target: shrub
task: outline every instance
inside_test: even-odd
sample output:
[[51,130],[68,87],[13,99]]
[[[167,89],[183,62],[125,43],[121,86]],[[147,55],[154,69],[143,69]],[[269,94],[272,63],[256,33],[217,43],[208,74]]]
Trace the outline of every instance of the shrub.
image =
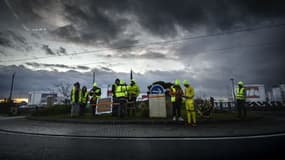
[[53,105],[55,106],[46,107],[42,109],[38,110],[40,109],[36,110],[33,114],[32,112],[32,116],[44,116],[53,115],[62,114],[66,114],[70,113],[71,105]]

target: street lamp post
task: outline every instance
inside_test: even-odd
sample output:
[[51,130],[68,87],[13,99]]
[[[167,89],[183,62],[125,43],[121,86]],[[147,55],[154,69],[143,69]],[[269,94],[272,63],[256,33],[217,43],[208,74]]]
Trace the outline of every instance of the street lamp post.
[[12,76],[12,81],[10,91],[9,99],[7,99],[11,102],[12,101],[12,97],[14,85],[15,73],[15,71]]

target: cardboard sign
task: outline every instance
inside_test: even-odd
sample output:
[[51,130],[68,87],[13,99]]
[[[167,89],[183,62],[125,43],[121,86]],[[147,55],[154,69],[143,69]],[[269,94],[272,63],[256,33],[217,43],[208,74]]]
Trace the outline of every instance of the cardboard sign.
[[112,98],[102,98],[97,101],[96,114],[100,115],[101,114],[108,113],[112,113]]

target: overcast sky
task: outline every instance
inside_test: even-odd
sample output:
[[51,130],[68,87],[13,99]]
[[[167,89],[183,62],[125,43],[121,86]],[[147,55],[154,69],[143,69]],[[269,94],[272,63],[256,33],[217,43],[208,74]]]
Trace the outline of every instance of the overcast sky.
[[55,85],[59,83],[73,83],[77,81],[90,87],[92,80],[92,71],[96,72],[96,82],[103,87],[113,83],[115,78],[119,78],[129,82],[129,73],[132,68],[134,72],[134,77],[140,86],[142,91],[146,91],[149,84],[158,80],[162,80],[172,82],[176,79],[189,80],[196,90],[197,96],[230,96],[230,77],[237,81],[242,80],[246,83],[252,83],[265,84],[267,88],[285,81],[284,53],[285,35],[285,12],[283,0],[194,0],[154,0],[150,1],[142,0],[9,0],[1,0],[0,5],[0,97],[8,97],[12,73],[16,72],[14,96],[27,96],[28,91],[41,90],[53,90]]

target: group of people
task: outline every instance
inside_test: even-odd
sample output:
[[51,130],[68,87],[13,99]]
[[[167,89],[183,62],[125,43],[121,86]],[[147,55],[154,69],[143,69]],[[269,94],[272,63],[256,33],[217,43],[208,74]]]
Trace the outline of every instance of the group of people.
[[189,81],[185,80],[183,82],[184,88],[184,92],[182,89],[180,85],[180,80],[175,80],[175,84],[170,87],[170,91],[169,93],[171,97],[171,100],[173,108],[173,120],[176,121],[176,120],[180,121],[184,121],[182,117],[181,116],[181,105],[184,98],[185,102],[185,106],[187,114],[187,120],[185,124],[188,126],[196,127],[197,126],[196,119],[196,112],[194,106],[194,99],[195,93],[194,89],[189,83]]
[[[187,114],[187,120],[185,124],[189,126],[195,127],[197,126],[196,119],[196,113],[194,105],[194,100],[195,92],[193,87],[189,83],[189,81],[185,80],[183,82],[184,88],[184,92],[180,85],[180,80],[176,80],[174,84],[170,88],[169,93],[171,97],[171,101],[173,106],[173,120],[184,121],[181,115],[181,105],[183,100],[185,100],[185,106]],[[112,87],[113,106],[112,111],[112,116],[124,117],[126,113],[130,114],[130,110],[126,110],[131,106],[136,109],[136,100],[140,92],[140,89],[133,78],[128,86],[123,80],[116,79]],[[87,102],[89,101],[92,108],[92,113],[95,117],[96,113],[96,104],[101,95],[101,89],[97,86],[96,82],[93,83],[93,87],[88,93],[86,86],[83,86],[81,90],[79,82],[76,82],[73,87],[71,93],[71,100],[72,104],[71,113],[72,118],[76,114],[83,115]],[[238,86],[236,94],[238,114],[238,117],[242,118],[246,117],[245,98],[245,92],[244,85],[242,81],[238,82]],[[211,100],[213,104],[213,97]]]
[[137,106],[136,105],[136,100],[139,95],[140,91],[140,87],[139,87],[134,79],[131,79],[131,81],[130,85],[128,85],[123,81],[125,80],[116,79],[114,84],[112,86],[113,107],[112,110],[112,116],[117,116],[122,118],[127,113],[129,116],[132,108],[133,113],[134,112]]
[[77,82],[76,83],[75,82],[71,91],[71,97],[70,95],[72,105],[71,110],[71,117],[75,116],[82,115],[85,113],[85,109],[88,102],[89,100],[90,105],[92,108],[92,113],[95,117],[96,112],[96,108],[97,98],[98,100],[101,96],[101,88],[97,87],[97,85],[95,81],[93,84],[92,90],[88,91],[86,86],[84,86],[81,88],[80,89],[80,84],[81,83]]
[[[124,116],[127,111],[129,116],[131,110],[126,108],[131,108],[135,110],[136,106],[136,100],[140,92],[140,88],[139,87],[136,83],[134,79],[132,79],[130,85],[128,85],[122,80],[116,79],[114,84],[112,86],[112,92],[113,102],[112,115],[115,116],[124,117]],[[85,114],[85,109],[87,105],[88,101],[92,109],[92,113],[94,117],[96,114],[97,101],[101,96],[101,88],[97,86],[96,82],[93,83],[93,88],[89,91],[87,91],[87,87],[85,86],[84,85],[81,89],[80,87],[80,82],[75,82],[71,91],[71,105],[72,103],[71,112],[71,117],[72,117]]]
[[[196,110],[194,106],[194,99],[195,93],[194,89],[189,83],[189,81],[185,80],[183,81],[184,89],[184,93],[180,85],[180,80],[176,80],[174,84],[170,87],[170,91],[169,93],[171,97],[171,100],[173,108],[173,120],[184,121],[182,117],[181,116],[181,105],[183,100],[185,100],[185,105],[187,116],[187,120],[185,124],[188,126],[196,127],[197,126],[196,119]],[[246,92],[244,86],[244,82],[240,81],[239,80],[238,85],[236,92],[236,101],[238,113],[238,118],[242,118],[242,119],[246,118],[247,114],[245,103],[246,97]],[[210,107],[206,115],[213,110],[214,103],[214,99],[212,96],[210,99]]]

